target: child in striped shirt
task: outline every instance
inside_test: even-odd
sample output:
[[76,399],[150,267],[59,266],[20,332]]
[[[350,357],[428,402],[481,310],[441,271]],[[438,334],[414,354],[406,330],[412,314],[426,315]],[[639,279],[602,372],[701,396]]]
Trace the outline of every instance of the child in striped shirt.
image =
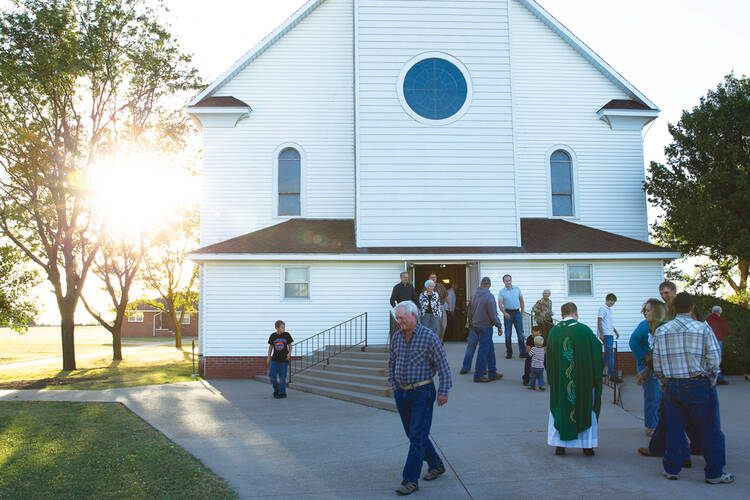
[[531,374],[528,389],[531,390],[536,390],[536,382],[539,381],[539,390],[544,392],[544,370],[545,354],[544,339],[541,335],[534,337],[534,347],[532,347],[530,351],[531,363]]

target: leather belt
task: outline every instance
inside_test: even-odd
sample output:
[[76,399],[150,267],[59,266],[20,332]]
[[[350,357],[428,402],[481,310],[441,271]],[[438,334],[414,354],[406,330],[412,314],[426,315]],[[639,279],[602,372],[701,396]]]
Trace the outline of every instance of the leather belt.
[[433,382],[432,379],[428,379],[418,382],[412,384],[404,385],[399,384],[399,388],[403,390],[411,390],[418,387],[426,385]]
[[508,312],[517,312],[521,309],[510,309],[506,308],[505,311]]

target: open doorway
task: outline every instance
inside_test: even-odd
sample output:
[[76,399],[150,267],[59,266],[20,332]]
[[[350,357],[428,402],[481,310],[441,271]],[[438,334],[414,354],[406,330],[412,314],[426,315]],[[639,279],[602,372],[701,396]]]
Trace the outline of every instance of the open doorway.
[[447,341],[461,341],[466,340],[468,332],[466,328],[466,314],[467,302],[470,297],[467,293],[467,268],[466,264],[415,264],[413,268],[413,276],[415,289],[420,293],[424,290],[424,284],[430,274],[434,272],[438,276],[438,280],[443,283],[447,288],[449,284],[454,288],[456,295],[456,310],[453,316],[452,322],[448,326],[444,340]]

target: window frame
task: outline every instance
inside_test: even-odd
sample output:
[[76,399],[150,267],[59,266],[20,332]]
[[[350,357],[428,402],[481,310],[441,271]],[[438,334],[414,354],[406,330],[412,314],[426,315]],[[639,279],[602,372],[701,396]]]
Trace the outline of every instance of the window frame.
[[[549,148],[546,153],[545,161],[546,169],[545,173],[547,181],[547,196],[548,218],[561,219],[576,220],[580,219],[578,188],[578,164],[576,152],[570,146],[563,144],[556,144]],[[552,189],[551,158],[552,154],[559,150],[563,151],[568,154],[571,160],[571,195],[572,215],[554,215],[552,200]]]
[[[427,125],[438,126],[450,124],[462,118],[467,112],[471,106],[472,100],[472,81],[470,73],[466,67],[461,61],[447,53],[438,51],[431,51],[421,53],[407,61],[402,68],[396,80],[396,88],[399,102],[402,108],[411,118],[420,123]],[[426,59],[430,59],[435,58],[442,59],[456,66],[462,74],[466,82],[467,89],[466,98],[462,106],[457,112],[447,118],[436,120],[423,117],[414,111],[409,105],[406,100],[403,89],[404,80],[409,70],[416,64]]]
[[[143,323],[145,320],[145,316],[143,311],[135,310],[133,311],[128,311],[127,316],[128,323]],[[133,319],[134,317],[137,318],[141,318],[139,319]]]
[[191,323],[190,313],[186,312],[185,312],[182,318],[181,325],[190,325]]
[[[272,159],[273,193],[272,191],[273,209],[272,217],[275,219],[281,219],[302,218],[306,216],[306,203],[307,199],[306,188],[306,154],[304,148],[296,142],[287,141],[278,145],[274,151]],[[296,150],[300,156],[300,213],[297,215],[279,215],[279,188],[278,184],[279,174],[279,154],[287,148],[291,148]]]
[[[280,283],[281,301],[310,301],[312,297],[312,266],[309,264],[282,264],[281,267]],[[286,285],[289,284],[304,283],[297,281],[286,281],[286,269],[299,269],[302,268],[307,269],[307,285],[308,293],[307,297],[286,297]]]
[[[581,262],[579,263],[566,263],[565,265],[566,287],[567,297],[593,297],[595,294],[595,289],[594,282],[595,284],[594,273],[594,263]],[[571,294],[570,283],[570,266],[588,266],[590,271],[590,275],[591,291],[589,294],[583,294],[577,293]],[[584,280],[573,280],[576,281],[586,281]]]

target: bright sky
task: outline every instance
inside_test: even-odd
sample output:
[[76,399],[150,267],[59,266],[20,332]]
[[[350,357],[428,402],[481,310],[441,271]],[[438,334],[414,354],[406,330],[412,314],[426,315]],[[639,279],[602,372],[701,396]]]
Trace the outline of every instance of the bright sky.
[[[732,69],[737,75],[750,74],[750,59],[747,53],[750,43],[750,36],[746,27],[750,14],[750,2],[746,0],[640,0],[617,1],[587,0],[538,0],[541,5],[661,108],[661,116],[649,129],[644,142],[646,161],[663,161],[663,149],[670,141],[666,123],[677,121],[683,109],[693,107],[709,88],[714,88]],[[214,0],[208,4],[203,0],[164,0],[170,11],[168,19],[184,50],[194,54],[194,62],[207,82],[214,79],[303,4],[305,0]],[[41,321],[55,321],[56,312],[52,303],[45,301],[47,305]]]

